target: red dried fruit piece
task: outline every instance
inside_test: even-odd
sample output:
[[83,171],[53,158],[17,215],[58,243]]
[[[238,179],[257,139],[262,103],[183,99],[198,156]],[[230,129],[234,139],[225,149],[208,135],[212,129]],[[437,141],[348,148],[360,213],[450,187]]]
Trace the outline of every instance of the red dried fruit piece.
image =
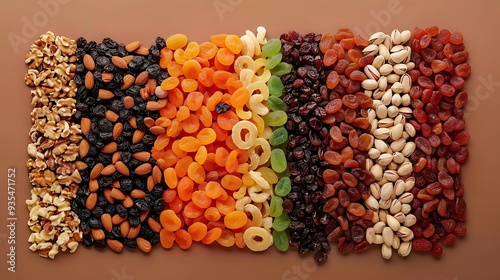
[[416,251],[430,251],[432,248],[432,243],[426,239],[418,237],[416,238],[414,238],[412,242],[412,249]]
[[337,126],[332,126],[329,132],[330,136],[331,137],[333,141],[338,142],[342,142],[342,133],[339,127]]
[[437,35],[439,31],[439,28],[436,26],[432,26],[427,28],[426,27],[426,31],[428,35],[433,37]]
[[348,38],[340,40],[340,44],[343,48],[345,50],[349,50],[353,48],[354,48],[354,38]]
[[357,148],[358,144],[359,137],[358,136],[358,132],[357,134],[356,130],[352,130],[349,134],[348,141],[349,139],[349,143],[352,148]]
[[415,29],[413,33],[415,39],[420,40],[423,36],[427,34],[427,32],[423,29],[419,27],[415,27]]
[[340,28],[335,32],[334,37],[334,39],[338,41],[339,41],[343,39],[350,38],[354,38],[354,35],[352,31],[348,28]]
[[429,223],[427,227],[424,229],[422,233],[425,238],[429,238],[430,237],[434,234],[435,230],[435,228],[433,224],[431,223]]
[[371,43],[366,39],[361,36],[362,35],[356,34],[354,37],[354,43],[358,46],[365,47],[369,45]]
[[327,50],[331,48],[334,42],[334,37],[329,33],[325,33],[322,37],[319,44],[319,47],[322,52],[326,54]]
[[458,90],[462,89],[465,83],[464,79],[461,77],[457,75],[455,75],[450,78],[449,83],[451,86],[457,90]]
[[419,86],[426,89],[430,89],[430,90],[434,89],[435,85],[433,81],[427,77],[423,76],[421,76],[417,78],[417,82]]
[[458,142],[462,146],[467,144],[470,139],[470,134],[464,131],[461,131],[455,136],[454,141]]
[[352,126],[357,127],[355,128],[367,129],[370,125],[368,118],[356,118],[351,122]]
[[371,107],[373,103],[373,99],[372,99],[363,93],[361,92],[359,92],[355,94],[357,101],[360,107],[366,109]]
[[324,55],[323,62],[324,66],[330,66],[334,64],[337,60],[336,52],[334,50],[330,49],[327,49]]
[[448,213],[447,212],[447,207],[446,200],[444,199],[440,199],[437,209],[438,214],[442,217],[447,217]]
[[324,160],[330,164],[335,165],[337,165],[341,163],[342,161],[342,157],[339,153],[332,151],[326,151],[324,154]]
[[466,235],[467,231],[467,229],[465,223],[461,222],[457,222],[455,226],[454,233],[456,236],[463,237]]
[[345,184],[350,187],[355,187],[358,183],[358,181],[355,176],[348,172],[344,172],[343,174],[342,172],[342,178]]
[[438,180],[441,186],[444,188],[449,189],[447,188],[452,188],[454,183],[454,179],[447,173],[443,171],[440,171],[438,174]]
[[338,207],[339,203],[339,199],[337,198],[330,198],[330,199],[326,201],[322,208],[323,211],[327,213],[334,211]]
[[331,184],[337,181],[340,177],[339,173],[336,171],[332,169],[326,169],[323,173],[322,175],[323,179],[327,184]]
[[349,58],[354,63],[358,64],[361,57],[363,57],[363,53],[358,49],[349,49],[347,53]]
[[439,242],[434,242],[432,248],[431,252],[434,257],[439,257],[441,256],[443,252],[443,248],[441,243]]
[[451,44],[449,43],[445,44],[445,45],[443,49],[443,52],[446,58],[452,59],[454,54],[453,48]]
[[443,29],[438,33],[437,37],[439,41],[443,44],[449,43],[448,42],[449,40],[451,35],[450,31],[446,30],[448,29]]
[[349,205],[350,201],[349,195],[347,193],[344,189],[340,189],[338,193],[338,196],[340,204],[344,207],[347,207]]
[[452,60],[453,63],[458,65],[459,64],[466,62],[469,56],[469,52],[467,51],[462,51],[454,53]]
[[372,141],[372,136],[366,133],[359,136],[358,143],[358,150],[362,151],[366,151]]
[[439,93],[443,95],[444,96],[450,97],[454,95],[455,95],[456,90],[451,85],[447,84],[443,84],[439,89]]
[[356,109],[358,107],[358,103],[357,99],[355,95],[350,95],[344,95],[342,98],[342,103],[347,107],[352,109]]
[[333,114],[339,111],[342,107],[343,102],[342,101],[341,99],[334,99],[327,103],[324,108],[327,114]]
[[371,243],[369,243],[365,240],[355,246],[353,250],[354,250],[355,253],[360,253],[367,250],[368,248],[369,250],[370,244]]
[[374,56],[364,56],[360,58],[358,64],[361,67],[365,67],[370,64],[374,61]]
[[326,84],[328,89],[332,89],[336,87],[339,82],[339,76],[336,71],[331,71],[328,75],[326,80]]
[[466,77],[470,76],[471,71],[471,67],[469,63],[464,63],[460,64],[455,67],[455,71],[457,75],[463,78],[468,78]]
[[461,197],[457,197],[459,198],[456,198],[455,207],[455,213],[459,215],[465,214],[466,208],[466,204],[465,199],[464,201]]
[[430,36],[427,34],[423,35],[419,40],[420,48],[424,49],[426,48],[430,45],[431,41],[431,36]]
[[435,198],[430,201],[424,203],[422,207],[422,210],[428,213],[429,213],[437,209],[439,203],[439,199]]
[[449,39],[449,42],[455,45],[459,45],[463,43],[463,37],[462,33],[456,31],[452,33]]
[[353,215],[359,217],[363,216],[366,212],[366,211],[365,207],[358,203],[353,203],[355,202],[351,203],[350,203],[347,208],[347,211]]
[[447,246],[451,246],[455,243],[456,239],[456,235],[452,233],[451,233],[447,235],[446,236],[443,241],[443,244]]
[[337,60],[344,59],[345,57],[345,51],[340,44],[336,43],[330,48],[336,52],[336,54]]
[[426,123],[427,121],[427,114],[421,109],[416,108],[416,109],[413,110],[413,115],[418,122],[422,124]]
[[443,219],[445,220],[441,220],[440,222],[446,232],[449,233],[453,232],[455,228],[456,224],[455,220],[451,219]]
[[359,70],[354,70],[349,76],[351,80],[359,81],[363,81],[367,79],[367,77],[364,73]]
[[442,71],[446,68],[446,63],[444,61],[435,59],[431,62],[431,66],[432,70],[434,73],[438,73]]

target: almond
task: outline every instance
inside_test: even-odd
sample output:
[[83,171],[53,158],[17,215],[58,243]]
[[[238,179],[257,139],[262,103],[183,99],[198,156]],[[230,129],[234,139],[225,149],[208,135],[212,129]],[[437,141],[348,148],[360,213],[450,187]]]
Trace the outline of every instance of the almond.
[[79,149],[79,154],[81,158],[83,158],[88,154],[90,147],[88,141],[86,139],[82,139],[80,142]]
[[128,121],[128,122],[130,125],[131,126],[135,129],[137,129],[137,125],[135,116],[132,116]]
[[134,41],[130,43],[125,46],[125,48],[128,52],[132,52],[136,50],[141,46],[141,42],[139,41]]
[[125,194],[118,189],[116,188],[112,188],[111,191],[111,196],[116,199],[119,200],[124,200],[125,198]]
[[139,235],[141,228],[141,224],[139,224],[139,225],[131,227],[127,236],[126,237],[130,239],[134,239],[135,238]]
[[141,88],[139,92],[140,95],[143,100],[147,101],[149,98],[150,97],[146,88]]
[[99,89],[98,96],[99,99],[107,100],[113,98],[115,96],[111,91],[103,89]]
[[147,47],[141,46],[136,50],[135,49],[135,53],[139,55],[143,55],[145,56],[149,55],[149,49]]
[[122,202],[123,206],[128,209],[132,207],[134,204],[134,202],[131,197],[126,195],[125,199]]
[[149,176],[147,180],[147,189],[150,193],[152,191],[155,185],[154,181],[152,176]]
[[149,207],[147,210],[142,211],[139,217],[141,222],[145,221],[145,220],[148,216],[150,211]]
[[124,58],[116,56],[112,56],[112,63],[117,67],[121,69],[127,69],[128,67],[128,63]]
[[85,68],[91,71],[93,71],[95,68],[95,64],[94,60],[91,55],[87,54],[85,54],[83,58],[83,61]]
[[119,117],[120,116],[116,113],[110,110],[107,110],[105,113],[105,118],[111,122],[113,122],[113,123],[117,121]]
[[130,228],[130,224],[129,224],[128,220],[124,220],[120,225],[120,229],[122,236],[127,236],[129,232]]
[[109,213],[105,213],[101,215],[101,222],[104,228],[109,232],[113,231],[112,230],[113,222],[112,224],[111,215]]
[[168,101],[168,99],[166,98],[160,98],[162,99],[158,99],[158,101],[157,101],[159,105],[159,107],[160,105],[162,109],[163,108],[167,105]]
[[80,232],[73,232],[73,239],[74,237],[75,241],[80,242],[82,239],[82,233]]
[[89,181],[89,188],[90,192],[97,192],[99,188],[98,180],[97,179],[93,179]]
[[156,165],[160,168],[160,170],[164,171],[167,167],[167,165],[166,161],[162,158],[161,158],[156,161]]
[[115,164],[116,171],[123,175],[128,176],[130,175],[129,169],[126,164],[125,164],[121,161],[117,161]]
[[112,239],[108,239],[107,242],[108,247],[109,247],[114,251],[119,253],[122,252],[123,248],[123,244],[120,241]]
[[148,93],[151,97],[155,92],[155,88],[156,90],[157,83],[155,78],[149,78],[147,82],[146,87]]
[[144,123],[147,128],[150,128],[155,125],[155,121],[150,117],[146,117],[145,119],[144,117]]
[[143,85],[147,83],[149,76],[148,70],[147,72],[146,70],[142,72],[136,77],[135,82],[136,85]]
[[139,237],[136,238],[137,245],[139,249],[146,253],[150,252],[152,247],[150,242],[143,238]]
[[138,189],[134,189],[130,194],[131,197],[135,199],[140,199],[145,197],[146,195],[147,194],[143,191]]
[[91,126],[91,120],[88,118],[84,118],[86,117],[82,118],[80,123],[81,127],[81,130],[84,135],[88,134],[90,132]]
[[104,196],[108,202],[113,204],[115,201],[115,200],[111,195],[111,189],[107,188],[106,187],[103,191]]
[[76,169],[80,171],[83,170],[87,169],[88,167],[88,166],[85,162],[81,161],[76,161],[75,164]]
[[93,168],[91,171],[90,175],[90,179],[94,179],[98,178],[104,168],[103,164],[101,163],[97,163]]
[[133,107],[134,107],[135,103],[134,99],[130,96],[126,96],[123,100],[123,102],[125,109],[129,109]]
[[117,181],[113,181],[110,186],[113,188],[115,188],[119,189],[121,186],[120,187],[120,182],[116,180]]
[[152,218],[153,217],[149,217],[148,220],[148,224],[152,231],[159,233],[161,231],[162,227],[160,223]]
[[136,129],[133,134],[132,137],[132,144],[135,144],[140,142],[145,134],[145,131],[140,130]]
[[121,155],[120,151],[117,151],[113,153],[112,158],[112,164],[115,164],[115,168],[117,169],[118,172],[118,167],[116,167],[116,162],[120,161],[119,160]]
[[102,74],[102,78],[103,82],[111,82],[114,78],[114,74],[112,73],[107,72],[103,72]]
[[116,214],[112,216],[112,221],[113,225],[116,225],[120,224],[127,219],[127,216],[123,216],[123,217],[118,214]]
[[101,152],[110,154],[116,152],[118,148],[116,142],[111,142],[107,144],[101,149]]
[[88,210],[92,210],[95,206],[97,202],[97,194],[95,193],[90,193],[86,200],[86,207]]
[[121,123],[116,123],[113,128],[112,135],[114,140],[115,140],[120,136],[121,136],[123,129],[123,124]]
[[166,106],[161,106],[158,102],[154,101],[148,101],[148,103],[146,105],[146,109],[149,111],[156,111],[161,109],[165,107]]
[[127,66],[129,62],[130,63],[134,57],[134,55],[130,55],[123,57],[123,58],[127,64]]
[[150,173],[152,169],[152,167],[150,163],[143,163],[136,168],[134,172],[137,175],[141,175],[139,176],[145,175]]
[[165,128],[164,128],[160,126],[154,126],[149,129],[152,134],[156,135],[165,134]]
[[87,89],[92,89],[94,86],[95,80],[94,82],[94,77],[93,73],[89,71],[89,72],[86,73],[84,82],[86,90]]
[[134,76],[130,75],[131,74],[126,74],[123,78],[123,82],[120,88],[122,90],[128,89],[134,82],[135,80]]
[[132,157],[140,161],[145,162],[149,160],[151,155],[149,152],[144,151],[142,152],[137,152],[133,154],[132,153]]
[[154,182],[157,184],[161,182],[162,177],[162,173],[159,167],[155,165],[152,170],[152,174]]
[[112,164],[110,164],[105,167],[104,168],[101,172],[101,175],[108,176],[114,173],[116,170],[115,166]]
[[105,236],[105,234],[103,230],[101,229],[94,228],[92,229],[91,230],[91,234],[94,240],[101,241],[99,240],[104,240]]

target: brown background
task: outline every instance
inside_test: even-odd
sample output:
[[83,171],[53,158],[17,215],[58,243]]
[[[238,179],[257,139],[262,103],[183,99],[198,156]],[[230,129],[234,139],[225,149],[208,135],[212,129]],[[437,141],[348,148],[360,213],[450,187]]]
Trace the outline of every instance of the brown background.
[[[496,279],[500,273],[498,262],[499,243],[498,201],[500,190],[495,179],[499,173],[496,157],[500,154],[498,137],[500,74],[497,30],[500,16],[498,5],[494,0],[456,1],[422,1],[402,0],[358,1],[278,1],[261,1],[241,0],[125,1],[121,0],[93,1],[61,0],[46,23],[40,21],[34,27],[36,32],[30,34],[22,31],[25,20],[33,23],[33,16],[40,15],[43,10],[37,1],[18,1],[2,1],[0,37],[2,72],[1,76],[0,131],[0,279],[87,279],[124,280],[159,279],[162,275],[176,276],[180,279],[206,278],[275,279],[324,279],[328,277],[351,277],[348,279]],[[55,261],[46,260],[29,251],[28,244],[27,210],[24,201],[28,196],[30,187],[25,166],[30,120],[30,93],[22,81],[25,72],[24,57],[30,45],[38,35],[48,30],[74,38],[81,36],[98,41],[108,36],[120,42],[139,40],[149,46],[158,35],[166,37],[174,33],[186,33],[190,40],[201,42],[218,33],[244,34],[246,29],[255,30],[258,25],[266,26],[270,38],[292,29],[302,32],[333,32],[340,27],[349,27],[369,35],[378,29],[389,33],[393,28],[412,30],[416,26],[426,27],[432,25],[463,32],[473,71],[465,86],[471,97],[468,110],[467,129],[472,136],[469,148],[471,156],[463,172],[468,208],[468,236],[458,241],[453,248],[446,248],[441,260],[437,260],[429,255],[411,254],[406,260],[395,256],[389,261],[382,260],[377,245],[362,255],[340,256],[334,248],[327,264],[316,268],[310,258],[301,258],[294,250],[282,255],[273,249],[263,253],[223,249],[219,247],[193,246],[187,253],[177,248],[167,251],[158,246],[149,255],[127,251],[118,256],[109,250],[101,251],[81,247],[75,254],[59,254]],[[16,230],[17,264],[15,273],[7,272],[6,213],[7,167],[17,168],[17,226]],[[26,40],[13,47],[9,40],[8,33],[15,34]],[[213,5],[225,5],[228,9],[219,16]],[[291,270],[294,266],[305,267],[301,274],[296,274]],[[395,8],[388,7],[391,2]]]

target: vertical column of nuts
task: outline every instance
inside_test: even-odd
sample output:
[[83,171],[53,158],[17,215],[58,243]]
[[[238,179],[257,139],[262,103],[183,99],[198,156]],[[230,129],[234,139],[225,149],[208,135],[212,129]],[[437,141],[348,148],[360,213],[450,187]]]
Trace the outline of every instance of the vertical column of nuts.
[[354,35],[350,29],[342,28],[332,35],[328,33],[323,36],[320,42],[320,49],[324,54],[323,62],[326,75],[326,85],[322,86],[321,95],[328,101],[324,107],[326,115],[322,120],[329,133],[325,139],[326,146],[319,156],[324,161],[322,175],[326,183],[322,193],[327,200],[321,209],[332,217],[332,222],[327,225],[325,232],[330,243],[336,243],[339,252],[346,255],[352,251],[359,253],[369,249],[369,244],[365,238],[365,230],[373,225],[375,212],[365,207],[363,201],[370,196],[368,186],[375,180],[370,171],[363,168],[366,164],[367,152],[373,145],[373,137],[369,132],[368,110],[372,105],[372,100],[361,92],[361,82],[368,77],[359,69],[372,61],[373,57],[363,55],[361,49],[370,43],[359,35]]
[[74,252],[82,238],[82,234],[79,227],[80,221],[78,216],[71,210],[70,202],[76,195],[81,178],[79,171],[85,167],[75,161],[78,154],[81,137],[80,126],[72,121],[75,105],[76,84],[72,80],[76,69],[75,62],[76,41],[63,36],[56,36],[50,31],[40,36],[30,48],[25,61],[28,66],[28,71],[25,77],[25,83],[32,88],[31,93],[33,110],[31,114],[32,124],[29,134],[32,142],[28,146],[28,153],[30,157],[27,163],[30,181],[33,187],[31,191],[31,198],[26,201],[29,212],[28,224],[32,233],[29,235],[30,250],[38,252],[40,256],[54,259],[58,251],[67,251]]
[[415,217],[410,212],[410,206],[413,196],[410,192],[414,184],[414,178],[410,176],[413,171],[413,167],[409,158],[415,149],[415,143],[409,140],[416,135],[416,131],[412,124],[407,121],[412,115],[410,91],[411,85],[411,77],[407,72],[415,67],[414,63],[410,62],[411,54],[411,48],[405,45],[410,38],[411,34],[408,30],[401,31],[394,29],[389,36],[382,32],[375,33],[369,39],[371,44],[363,49],[363,53],[374,57],[373,62],[363,69],[368,78],[362,82],[365,94],[374,100],[372,107],[369,111],[370,130],[375,138],[373,147],[368,151],[369,159],[365,168],[373,173],[376,180],[370,187],[371,196],[365,201],[365,205],[371,209],[378,212],[378,222],[365,233],[369,243],[382,244],[382,256],[388,260],[392,254],[392,248],[397,249],[400,256],[407,256],[411,250],[411,242],[413,235],[409,229],[415,222]]
[[150,152],[157,135],[162,132],[153,128],[154,122],[159,116],[159,112],[146,110],[148,101],[155,102],[157,98],[154,94],[156,84],[166,78],[167,74],[161,70],[158,64],[159,58],[159,49],[165,45],[165,40],[158,38],[156,44],[148,48],[144,46],[138,41],[125,45],[106,38],[100,43],[79,38],[77,52],[79,63],[76,70],[75,81],[78,89],[75,119],[81,122],[81,126],[84,137],[80,144],[79,159],[87,168],[81,172],[82,182],[76,201],[72,205],[73,210],[80,215],[83,234],[83,245],[101,248],[107,246],[117,252],[121,252],[124,246],[133,248],[137,247],[145,252],[149,252],[153,246],[159,242],[159,212],[163,209],[165,204],[161,197],[165,186],[161,172]]
[[415,140],[416,149],[410,158],[414,165],[415,187],[412,191],[415,198],[411,204],[418,223],[411,227],[416,238],[413,243],[413,249],[420,251],[429,251],[438,258],[443,252],[443,245],[450,246],[454,244],[457,237],[463,237],[466,233],[466,203],[463,198],[464,192],[464,186],[461,180],[461,168],[468,158],[468,150],[466,146],[470,138],[469,133],[465,132],[464,107],[467,103],[468,95],[464,90],[465,80],[471,73],[471,66],[467,62],[469,54],[463,43],[463,35],[459,32],[453,32],[433,26],[426,29],[415,28],[412,44],[413,51],[411,60],[419,68],[410,71],[413,82],[410,92],[412,102],[414,119],[410,121],[417,131],[418,136]]

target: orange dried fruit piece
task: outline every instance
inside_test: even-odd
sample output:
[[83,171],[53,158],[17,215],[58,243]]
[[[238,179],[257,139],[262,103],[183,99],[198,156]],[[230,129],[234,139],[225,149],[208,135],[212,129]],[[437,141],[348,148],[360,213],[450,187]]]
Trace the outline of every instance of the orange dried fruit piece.
[[228,35],[226,34],[215,34],[217,35],[212,35],[210,38],[210,42],[216,46],[220,48],[223,47],[225,47],[225,40]]
[[184,157],[179,159],[174,168],[178,178],[180,178],[184,177],[187,173],[188,168],[189,166],[193,161],[192,157],[190,156],[186,156]]
[[186,176],[181,178],[178,183],[177,188],[178,197],[183,201],[188,201],[192,198],[191,197],[193,191],[194,183],[190,178]]
[[179,146],[183,151],[190,152],[196,152],[201,146],[202,145],[200,141],[194,137],[190,136],[186,136],[181,139],[180,138]]
[[216,227],[209,230],[206,235],[202,240],[202,243],[205,244],[210,244],[217,240],[221,236],[222,232],[222,229],[218,227]]
[[235,241],[234,234],[231,230],[227,229],[223,229],[222,232],[221,236],[216,240],[219,244],[225,247],[231,247],[234,245]]
[[229,196],[225,199],[220,198],[216,199],[216,207],[219,212],[224,215],[226,215],[234,211],[235,209],[235,199],[230,196]]
[[166,183],[168,187],[172,189],[177,187],[178,182],[178,178],[176,174],[175,169],[171,167],[167,168],[166,168],[163,173],[165,182]]
[[197,78],[198,78],[199,83],[207,87],[211,87],[214,84],[213,77],[215,71],[211,68],[204,68],[200,70],[200,71]]
[[178,63],[175,61],[171,61],[167,66],[167,70],[170,76],[173,77],[177,77],[182,75],[182,65]]
[[177,108],[183,105],[184,101],[184,95],[181,90],[177,88],[173,88],[173,89],[168,91],[168,97],[169,103],[168,101],[167,105],[171,103],[172,104]]
[[[235,57],[235,56],[233,52],[232,52],[227,48],[220,48],[217,52],[216,56],[216,60],[221,64],[225,66],[229,66],[234,63]],[[174,52],[174,56],[175,58],[175,54]]]
[[202,216],[204,213],[204,209],[201,208],[197,206],[191,201],[187,203],[183,210],[183,213],[185,217],[190,218],[196,218]]
[[200,164],[203,165],[205,162],[207,158],[207,150],[205,146],[201,146],[199,150],[196,152],[195,157],[195,161]]
[[211,206],[212,202],[212,198],[208,197],[206,193],[206,191],[194,191],[192,195],[192,200],[195,205],[203,209],[206,209]]
[[193,241],[201,241],[206,235],[208,230],[206,224],[200,222],[196,222],[194,223],[188,227],[188,232],[191,236]]
[[204,97],[202,93],[198,91],[194,91],[190,93],[189,93],[186,98],[184,103],[186,107],[188,107],[191,111],[195,111],[202,107]]
[[235,112],[231,111],[226,112],[218,115],[217,119],[217,123],[220,127],[221,129],[231,131],[235,124],[239,122],[240,119],[238,117]]
[[232,95],[230,101],[232,106],[237,109],[242,109],[246,104],[250,98],[251,94],[250,93],[246,88],[242,87],[241,87],[237,89],[236,89]]
[[222,100],[223,94],[222,92],[218,91],[217,91],[211,95],[207,100],[206,104],[207,108],[211,111],[214,111],[216,107],[217,104]]
[[183,129],[186,133],[194,133],[198,131],[199,127],[199,122],[200,124],[198,117],[194,114],[190,114],[186,119],[182,121],[182,125]]
[[188,167],[187,172],[188,175],[194,182],[199,184],[204,182],[205,180],[206,173],[202,165],[201,166],[198,162],[194,161],[193,163],[192,161]]
[[209,181],[205,187],[205,191],[207,196],[213,199],[217,199],[222,193],[222,189],[221,185],[217,182],[213,181]]
[[221,186],[226,189],[231,191],[235,191],[239,190],[242,185],[243,184],[242,179],[237,176],[229,174],[228,174],[224,176],[221,181]]
[[182,71],[184,76],[189,79],[198,79],[198,76],[202,68],[199,62],[194,59],[188,59],[182,66]]
[[227,89],[227,80],[232,77],[234,77],[232,73],[227,71],[222,70],[218,70],[214,72],[213,76],[213,80],[216,86],[221,89]]
[[172,232],[165,229],[162,229],[160,232],[160,244],[166,249],[170,249],[173,245],[175,241],[175,234]]
[[180,219],[173,210],[169,209],[162,211],[160,215],[160,222],[164,229],[168,231],[173,231],[171,232],[178,230],[181,226],[181,221]]
[[189,93],[194,91],[198,89],[198,83],[196,80],[192,79],[186,79],[188,78],[181,80],[181,87],[184,92]]
[[209,109],[205,106],[202,106],[196,113],[199,119],[205,127],[210,127],[212,124],[213,120],[213,116]]
[[162,90],[166,91],[169,90],[176,88],[179,84],[179,80],[177,77],[173,77],[171,76],[162,81],[161,85],[160,85]]
[[159,64],[162,69],[166,69],[171,62],[173,58],[173,52],[169,48],[165,47],[160,51],[160,59]]
[[159,135],[158,135],[154,143],[154,148],[157,150],[163,150],[169,144],[170,138],[165,134],[161,134]]
[[198,133],[196,137],[200,142],[203,145],[207,145],[213,143],[216,139],[217,136],[215,132],[212,128],[202,128]]
[[175,241],[181,249],[187,249],[191,247],[192,243],[192,238],[190,234],[185,230],[184,229],[180,229],[175,232]]
[[183,58],[188,59],[192,59],[199,55],[200,48],[199,44],[196,42],[192,41],[188,43],[184,51]]
[[241,52],[242,48],[242,42],[240,38],[238,36],[234,35],[227,35],[225,39],[225,45],[231,52],[235,54],[239,54]]
[[170,36],[166,39],[166,45],[169,49],[174,50],[185,47],[188,39],[186,35],[182,34],[175,34]]
[[184,158],[187,154],[187,152],[182,150],[179,146],[180,142],[179,138],[172,143],[171,150],[173,154],[179,158]]
[[247,216],[245,212],[241,211],[235,211],[228,214],[224,217],[224,223],[227,228],[232,229],[237,229],[243,227],[247,222],[248,217]]
[[198,56],[205,59],[212,59],[216,55],[218,48],[214,43],[210,42],[205,42],[201,44],[200,43],[199,48],[200,48]]

